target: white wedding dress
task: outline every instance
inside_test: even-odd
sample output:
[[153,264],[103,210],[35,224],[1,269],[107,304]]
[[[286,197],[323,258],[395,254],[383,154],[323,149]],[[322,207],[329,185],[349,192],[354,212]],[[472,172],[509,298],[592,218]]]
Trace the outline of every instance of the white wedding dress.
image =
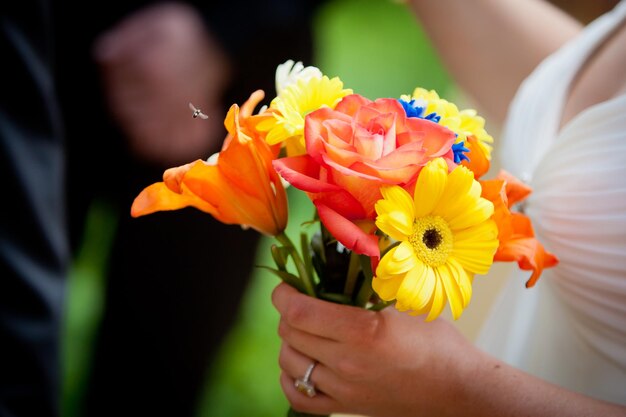
[[626,21],[626,1],[622,0],[613,10],[592,23],[575,39],[543,62],[523,84],[512,104],[500,147],[503,167],[532,186],[534,191],[525,205],[525,212],[532,219],[538,239],[562,261],[557,267],[546,270],[533,289],[525,289],[524,284],[530,273],[516,270],[505,285],[477,341],[480,347],[507,362],[532,374],[572,390],[613,402],[626,404],[626,94],[586,109],[560,129],[561,113],[571,82],[585,61],[610,33]]

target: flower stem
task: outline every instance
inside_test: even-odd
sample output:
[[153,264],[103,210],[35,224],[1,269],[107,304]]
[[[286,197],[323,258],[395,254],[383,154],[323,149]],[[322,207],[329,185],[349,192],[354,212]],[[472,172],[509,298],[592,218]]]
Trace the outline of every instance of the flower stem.
[[316,297],[315,289],[314,288],[311,275],[308,271],[306,265],[297,249],[287,235],[284,232],[275,236],[275,237],[290,253],[299,276],[304,286],[307,295],[314,297]]
[[374,311],[380,311],[389,306],[393,304],[393,301],[382,301],[369,307],[368,308],[369,310]]
[[366,307],[369,300],[373,293],[372,284],[373,274],[371,266],[371,262],[370,258],[364,255],[359,255],[358,259],[360,263],[361,269],[363,271],[364,281],[361,286],[357,294],[356,301],[356,306]]
[[352,298],[358,276],[360,269],[359,255],[352,251],[351,250],[349,263],[346,280],[344,288],[344,294]]

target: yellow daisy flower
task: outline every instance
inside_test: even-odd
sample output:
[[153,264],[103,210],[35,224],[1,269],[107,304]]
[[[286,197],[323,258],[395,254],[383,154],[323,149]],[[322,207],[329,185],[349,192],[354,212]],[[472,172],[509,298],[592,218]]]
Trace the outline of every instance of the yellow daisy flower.
[[411,97],[407,96],[408,100],[412,99],[423,100],[426,104],[425,114],[435,113],[441,117],[439,124],[445,126],[457,134],[457,143],[462,142],[467,143],[467,136],[474,136],[477,140],[478,145],[486,156],[488,160],[491,160],[492,143],[494,142],[493,137],[486,132],[485,127],[485,119],[477,114],[475,110],[471,109],[459,110],[455,104],[451,103],[444,99],[440,98],[436,91],[432,90],[429,91],[422,88],[416,88]]
[[278,66],[276,70],[275,77],[276,91],[279,97],[288,86],[296,83],[300,79],[307,79],[315,77],[320,79],[323,75],[317,67],[311,66],[304,67],[303,63],[299,61],[295,63],[293,60],[289,60]]
[[337,77],[330,79],[326,76],[321,77],[311,77],[307,79],[298,79],[296,83],[288,85],[270,104],[270,109],[275,109],[274,118],[271,123],[260,125],[259,129],[268,130],[266,140],[271,146],[284,141],[287,148],[287,153],[291,156],[305,153],[304,130],[304,121],[307,114],[324,106],[334,108],[343,97],[352,93],[352,89],[344,89],[342,81]]
[[379,200],[375,207],[377,214],[376,224],[379,230],[400,243],[385,254],[378,265],[372,285],[377,294],[385,301],[396,300],[396,308],[415,315],[428,314],[426,321],[434,320],[442,311],[448,299],[453,317],[457,319],[471,299],[473,274],[486,274],[493,263],[493,258],[498,246],[498,230],[496,224],[491,218],[495,208],[491,202],[481,197],[481,187],[469,169],[459,166],[449,173],[446,162],[440,157],[426,164],[420,173],[415,187],[414,198],[400,186],[382,187],[383,199]]

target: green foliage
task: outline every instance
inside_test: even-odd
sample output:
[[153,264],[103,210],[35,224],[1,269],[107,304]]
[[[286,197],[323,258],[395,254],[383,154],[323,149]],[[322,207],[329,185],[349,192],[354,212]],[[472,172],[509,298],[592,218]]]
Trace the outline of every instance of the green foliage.
[[347,87],[364,96],[373,99],[380,97],[398,97],[402,94],[411,94],[416,87],[437,90],[442,97],[446,97],[450,86],[450,79],[424,33],[409,9],[404,5],[385,0],[335,0],[327,3],[318,14],[315,20],[315,31],[316,65],[329,77],[339,76]]
[[63,369],[62,404],[62,416],[67,417],[77,417],[88,377],[96,329],[99,324],[103,308],[105,287],[104,272],[117,221],[110,207],[100,201],[92,205],[87,218],[83,244],[71,269],[68,284],[67,300],[62,333],[62,363]]

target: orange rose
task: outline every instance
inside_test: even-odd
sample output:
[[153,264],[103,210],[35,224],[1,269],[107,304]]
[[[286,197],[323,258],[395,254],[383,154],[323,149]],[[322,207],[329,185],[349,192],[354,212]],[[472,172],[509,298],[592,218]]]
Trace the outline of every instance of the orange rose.
[[357,252],[371,256],[379,256],[377,240],[371,233],[374,229],[362,220],[373,222],[375,216],[374,203],[381,198],[380,187],[384,185],[399,185],[411,192],[420,169],[429,161],[438,157],[444,157],[450,166],[454,166],[452,146],[456,136],[452,131],[431,121],[417,118],[408,118],[401,104],[396,99],[381,99],[372,101],[356,94],[345,96],[335,109],[322,108],[311,113],[305,118],[305,139],[307,154],[295,157],[284,158],[274,161],[274,166],[281,176],[295,187],[306,192],[316,205],[321,220],[331,233],[346,247]]

